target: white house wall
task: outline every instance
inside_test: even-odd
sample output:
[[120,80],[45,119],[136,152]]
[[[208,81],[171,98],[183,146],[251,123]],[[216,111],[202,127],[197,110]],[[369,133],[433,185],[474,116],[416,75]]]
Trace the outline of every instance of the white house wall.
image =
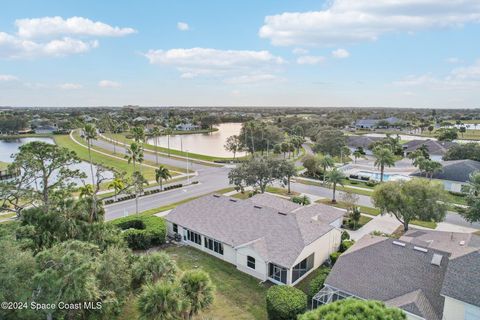
[[476,320],[480,319],[480,308],[449,297],[445,297],[443,316],[443,320],[455,320],[459,319],[464,320]]
[[[236,249],[236,263],[237,269],[263,281],[267,279],[267,264],[260,255],[250,247],[247,246]],[[247,266],[247,256],[251,256],[251,257],[255,258],[255,270]]]
[[[310,244],[304,248],[299,256],[296,260],[293,265],[297,264],[306,258],[314,252],[314,264],[312,269],[296,281],[297,282],[304,278],[304,277],[324,263],[329,257],[331,253],[335,252],[338,250],[341,240],[341,230],[337,229],[333,229],[327,233]],[[288,280],[288,284],[291,280],[291,276],[289,271]]]

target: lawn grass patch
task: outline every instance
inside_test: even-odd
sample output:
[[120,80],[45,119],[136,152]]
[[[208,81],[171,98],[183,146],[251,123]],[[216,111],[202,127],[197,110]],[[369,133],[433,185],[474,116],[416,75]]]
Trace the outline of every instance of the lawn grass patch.
[[283,196],[292,196],[299,195],[299,193],[297,192],[291,191],[289,194],[287,189],[276,187],[271,186],[267,186],[265,191],[271,193],[272,193]]
[[238,192],[240,193],[237,193],[233,195],[230,196],[237,199],[241,199],[244,200],[249,198],[250,196],[249,197],[249,192],[243,192],[245,193]]
[[[361,213],[363,213],[375,216],[379,215],[381,212],[379,209],[371,207],[360,205],[356,205],[360,210]],[[346,209],[346,205],[345,203],[341,201],[337,201],[337,203],[333,204],[330,199],[320,199],[315,202],[333,206],[339,208]]]
[[[365,190],[346,186],[342,186],[337,184],[337,190],[342,191],[348,191],[357,194],[361,195],[370,196],[373,194],[373,190]],[[330,188],[332,187],[327,184],[322,184],[322,182],[319,182],[302,179],[296,179],[295,181],[302,184],[307,185],[322,187],[332,189]]]
[[433,221],[425,221],[417,220],[413,220],[409,222],[411,223],[410,224],[419,226],[431,229],[436,229],[437,225],[437,223]]
[[[145,144],[145,148],[163,153],[185,157],[188,155],[189,158],[206,161],[213,162],[216,160],[231,160],[234,158],[222,157],[217,157],[206,155],[187,152],[174,149],[170,148],[170,150],[167,148],[146,143]],[[107,134],[108,138],[110,138],[120,142],[129,143],[133,142],[133,140],[126,137],[125,134]]]
[[215,299],[213,304],[207,311],[200,314],[200,318],[205,319],[267,319],[265,297],[268,286],[263,284],[257,279],[237,270],[235,266],[212,256],[199,250],[186,246],[180,247],[169,247],[164,250],[175,260],[182,271],[194,269],[202,269],[209,274],[216,288]]

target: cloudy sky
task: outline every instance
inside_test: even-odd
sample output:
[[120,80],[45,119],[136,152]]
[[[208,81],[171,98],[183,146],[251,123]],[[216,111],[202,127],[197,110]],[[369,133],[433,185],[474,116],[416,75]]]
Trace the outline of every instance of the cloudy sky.
[[480,107],[480,0],[342,0],[320,1],[288,0],[253,0],[231,1],[218,0],[132,1],[48,1],[4,0],[0,12],[0,105],[31,106],[162,105],[223,105],[389,107]]

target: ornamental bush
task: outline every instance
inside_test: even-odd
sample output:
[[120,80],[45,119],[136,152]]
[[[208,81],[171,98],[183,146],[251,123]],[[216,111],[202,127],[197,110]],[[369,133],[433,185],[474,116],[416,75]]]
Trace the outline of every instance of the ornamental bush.
[[341,252],[332,252],[334,253],[330,254],[330,259],[332,267],[333,266],[337,260],[338,258],[341,254]]
[[124,231],[122,234],[128,245],[132,249],[145,249],[165,243],[166,235],[166,224],[164,219],[156,216],[145,216],[138,215],[121,218],[113,221],[112,223]]
[[340,245],[339,252],[343,253],[344,252],[350,248],[355,242],[354,240],[343,240]]
[[383,302],[370,300],[361,300],[350,298],[348,299],[340,300],[335,302],[323,305],[316,309],[299,316],[297,320],[336,320],[340,319],[359,320],[381,319],[396,320],[402,320],[406,319],[405,313],[401,310],[397,308],[387,308]]
[[341,235],[341,239],[342,241],[344,240],[348,240],[350,239],[350,235],[347,231],[343,231]]
[[309,301],[314,296],[321,290],[328,275],[331,270],[330,268],[321,266],[318,271],[315,271],[318,273],[310,282],[308,286],[308,295]]
[[288,286],[280,286],[276,285],[268,289],[266,296],[268,318],[271,320],[293,320],[298,318],[296,317],[307,309],[307,297],[305,293],[296,288]]

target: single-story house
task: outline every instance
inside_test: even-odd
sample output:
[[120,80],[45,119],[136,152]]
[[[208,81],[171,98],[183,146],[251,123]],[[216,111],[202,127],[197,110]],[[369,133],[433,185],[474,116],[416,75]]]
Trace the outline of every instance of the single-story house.
[[[390,118],[382,119],[361,119],[356,121],[354,125],[356,129],[366,129],[385,128],[392,128],[399,124],[403,122],[404,121],[400,119],[395,117],[388,117]],[[381,126],[380,123],[383,122],[388,123],[388,126]]]
[[397,240],[391,238],[366,235],[339,257],[328,276],[322,289],[311,301],[317,306],[350,297],[383,301],[386,305],[403,309],[410,320],[435,320],[480,319],[480,287],[478,283],[480,276],[480,237],[469,234],[416,230],[410,230],[405,236]]
[[341,240],[341,227],[344,211],[321,204],[302,206],[273,195],[261,194],[246,200],[237,199],[215,194],[205,196],[181,205],[172,210],[166,217],[169,236],[180,235],[182,243],[189,245],[235,265],[237,269],[263,281],[270,281],[277,284],[294,285],[327,260],[330,254],[338,250]]
[[180,124],[176,125],[175,129],[181,131],[191,131],[200,129],[200,126],[189,123],[185,123],[187,124]]
[[359,147],[363,148],[363,149],[367,155],[372,155],[372,150],[369,149],[369,146],[378,141],[382,140],[384,138],[379,137],[357,136],[347,136],[347,141],[346,143],[348,147],[352,152],[359,148]]
[[[465,188],[468,187],[470,175],[476,171],[480,171],[480,162],[472,160],[454,160],[450,161],[445,161],[441,163],[443,167],[441,172],[438,172],[433,175],[433,179],[441,180],[444,185],[445,190],[458,193],[462,192],[466,192],[469,190]],[[424,176],[424,172],[416,171],[410,175],[413,176]]]
[[431,159],[437,161],[441,161],[443,157],[446,153],[448,149],[455,145],[456,143],[448,141],[440,141],[428,139],[426,140],[413,140],[406,142],[403,146],[405,156],[407,156],[411,153],[415,151],[422,146],[426,146]]
[[35,133],[40,134],[51,134],[57,130],[57,127],[55,126],[48,125],[44,126],[40,126],[36,128],[35,129]]

